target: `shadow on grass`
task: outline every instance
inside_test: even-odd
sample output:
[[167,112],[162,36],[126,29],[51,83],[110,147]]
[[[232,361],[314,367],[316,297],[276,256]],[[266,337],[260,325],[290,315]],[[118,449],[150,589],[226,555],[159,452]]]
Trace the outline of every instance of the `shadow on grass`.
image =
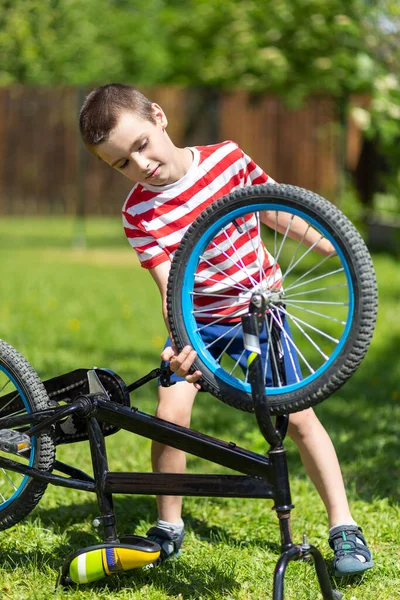
[[[199,598],[219,598],[231,595],[241,589],[236,572],[237,564],[229,558],[224,559],[224,547],[237,548],[240,555],[240,549],[249,546],[268,550],[273,556],[266,560],[266,584],[272,588],[272,571],[281,553],[279,545],[265,540],[256,529],[250,529],[248,538],[244,541],[239,540],[228,533],[224,527],[209,526],[207,522],[184,510],[183,515],[188,531],[192,531],[202,542],[206,541],[210,549],[204,550],[213,558],[205,562],[196,554],[191,558],[190,554],[184,554],[181,560],[167,562],[161,568],[147,570],[139,569],[102,579],[94,583],[65,589],[64,594],[73,597],[76,590],[116,592],[129,586],[132,592],[140,592],[142,588],[150,585],[164,593],[166,597],[179,595],[186,600],[195,600]],[[24,551],[12,547],[12,543],[0,544],[0,569],[32,569],[43,570],[47,568],[54,570],[54,583],[60,569],[70,554],[101,542],[97,533],[87,532],[87,526],[97,514],[97,504],[94,500],[46,509],[37,508],[33,516],[26,521],[39,519],[40,526],[55,533],[62,532],[64,542],[58,545],[52,544],[51,551],[46,551],[38,547]],[[143,521],[148,522],[156,517],[154,497],[145,496],[136,497],[128,496],[117,496],[115,500],[115,509],[117,517],[119,534],[136,532],[143,534]],[[316,579],[316,571],[310,562],[310,575]],[[331,573],[331,561],[325,561],[328,573]],[[278,525],[273,537],[278,534]]]
[[[98,536],[94,528],[92,533],[87,533],[87,524],[92,522],[98,514],[96,499],[92,501],[80,502],[49,509],[38,507],[35,511],[33,518],[37,517],[44,528],[49,529],[65,531],[69,527],[74,527],[68,534],[68,544],[75,548],[82,544],[86,546],[99,542],[101,535],[100,529]],[[143,528],[143,523],[155,521],[157,517],[155,498],[151,496],[131,496],[119,495],[114,497],[114,509],[116,514],[118,535],[134,533],[138,535],[145,535]],[[224,527],[212,526],[195,516],[189,511],[184,509],[183,516],[187,530],[191,530],[201,539],[213,545],[224,543],[232,547],[259,546],[279,555],[281,549],[277,543],[264,540],[265,536],[259,534],[257,529],[251,529],[245,541],[241,540],[229,534]],[[275,540],[279,535],[278,522],[276,522],[276,529],[271,534]],[[80,523],[85,530],[77,531]]]
[[[392,339],[375,360],[368,360],[346,384],[342,389],[315,410],[333,440],[344,474],[346,483],[354,491],[357,498],[368,502],[375,498],[386,498],[393,502],[398,502],[400,498],[400,469],[398,459],[400,449],[399,434],[400,403],[399,388],[399,371],[398,350],[400,346],[400,340]],[[290,453],[290,471],[297,473],[303,471],[298,454]]]
[[[234,568],[218,567],[214,565],[201,566],[196,564],[196,568],[187,562],[183,561],[170,561],[158,569],[145,570],[141,569],[134,570],[112,577],[108,577],[81,588],[87,590],[105,590],[116,591],[127,586],[134,591],[138,591],[145,586],[151,585],[174,597],[178,595],[188,600],[203,597],[219,597],[231,594],[241,586],[234,577]],[[53,545],[51,551],[44,551],[38,548],[24,552],[7,544],[0,544],[0,569],[29,569],[33,567],[42,571],[47,566],[55,571],[54,579],[68,556],[76,551],[102,542],[98,535],[83,530],[97,513],[96,501],[91,501],[49,509],[42,509],[38,507],[32,519],[38,518],[42,527],[57,532],[62,529],[65,542],[57,546]],[[115,506],[118,522],[119,534],[132,532],[141,525],[141,521],[156,518],[154,497],[120,497],[115,499]],[[210,538],[210,544],[216,544],[230,539],[226,532],[221,528],[208,527],[205,523],[188,515],[184,515],[189,527],[193,527],[194,532],[202,537],[207,533]],[[66,588],[67,595],[69,589],[72,594],[76,587]],[[68,526],[74,527],[69,531]],[[82,530],[78,530],[81,523]]]
[[[151,585],[174,597],[178,595],[183,598],[195,600],[201,597],[221,597],[220,595],[229,595],[240,588],[240,583],[236,581],[233,574],[218,568],[213,565],[202,568],[196,565],[196,569],[182,561],[176,561],[175,565],[167,563],[160,568],[148,570],[136,569],[101,579],[90,584],[72,586],[64,588],[57,588],[66,596],[75,597],[76,589],[88,592],[104,591],[115,592],[128,587],[133,592],[139,592],[144,587]],[[0,568],[7,570],[23,569],[28,571],[31,566],[40,571],[50,567],[54,572],[54,587],[61,568],[68,555],[79,548],[81,549],[100,542],[87,535],[83,544],[81,537],[71,536],[71,541],[79,542],[70,548],[64,545],[54,548],[52,552],[46,552],[39,550],[23,552],[19,550],[11,550],[0,547],[1,556],[0,561]],[[210,594],[211,590],[216,590],[216,595]]]
[[[400,339],[392,337],[380,352],[375,351],[368,355],[366,360],[351,379],[333,396],[316,407],[316,412],[333,441],[344,473],[346,484],[360,500],[370,501],[374,498],[386,498],[393,502],[400,501],[400,470],[398,456],[400,449],[399,435],[400,409],[400,374],[398,354]],[[252,451],[251,441],[256,441],[256,452],[262,453],[268,451],[268,445],[258,434],[254,415],[244,413],[226,406],[210,397],[204,396],[195,403],[193,425],[196,429],[226,440],[231,440]],[[297,450],[289,440],[285,444],[289,449],[290,477],[306,478]]]
[[149,585],[163,592],[165,596],[180,597],[189,600],[196,600],[200,598],[219,598],[229,596],[240,589],[240,584],[235,578],[234,569],[227,571],[223,564],[220,568],[214,565],[206,565],[202,567],[196,563],[196,567],[181,560],[167,562],[159,568],[148,570],[139,569],[135,571],[131,571],[113,581],[99,582],[96,586],[97,590],[106,583],[111,590],[126,588],[129,584],[129,588],[138,591],[143,587]]

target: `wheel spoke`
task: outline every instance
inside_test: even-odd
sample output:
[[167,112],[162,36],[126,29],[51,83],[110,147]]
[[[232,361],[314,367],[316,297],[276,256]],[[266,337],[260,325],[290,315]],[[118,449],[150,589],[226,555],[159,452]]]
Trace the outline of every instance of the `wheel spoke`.
[[[210,265],[213,269],[226,277],[231,280],[237,285],[238,283],[232,276],[228,274],[223,270],[218,267],[207,259],[203,257],[202,256],[202,261],[203,261]],[[242,289],[247,291],[247,288],[243,285],[239,284]]]
[[[292,289],[297,282],[302,280],[305,277],[315,270],[320,267],[330,258],[335,254],[333,253],[332,253],[322,259],[315,265],[307,271],[304,273],[289,286],[284,289]],[[283,281],[287,275],[287,271],[286,271],[282,280]],[[341,271],[345,270],[342,267]]]
[[302,246],[307,234],[310,229],[311,225],[309,223],[301,239],[298,243],[294,253],[290,261],[286,271],[287,272],[291,271],[291,268],[297,256],[299,251],[303,246]]
[[[346,321],[341,320],[331,316],[311,310],[301,306],[294,306],[295,310],[300,310],[316,316],[320,318],[322,318],[338,323],[342,325],[346,325]],[[290,302],[285,302],[286,305],[290,305]]]
[[261,239],[261,230],[260,215],[257,211],[256,215],[257,227],[257,236],[258,244],[257,251],[255,252],[257,260],[258,260],[259,264],[259,279],[260,283],[265,279],[266,275],[263,266],[263,262],[260,258],[260,250],[262,251],[263,257],[264,255],[264,251],[261,247],[260,245]]
[[[252,280],[254,286],[258,283],[256,281],[248,271],[244,263],[242,258],[238,252],[235,245],[232,241],[232,240],[228,235],[225,228],[224,228],[223,232],[226,238],[234,252],[238,260],[238,263],[233,260],[224,250],[223,253],[232,263],[234,265],[240,264],[242,268],[246,273],[247,274],[249,279]],[[215,248],[219,250],[220,250],[219,246],[213,241],[212,243]]]
[[217,293],[197,292],[190,292],[190,295],[195,296],[202,296],[209,297],[209,296],[221,298],[238,298],[238,295],[229,295],[222,292],[223,293]]
[[275,218],[274,239],[274,258],[273,279],[273,284],[275,284],[275,280],[276,276],[278,262],[277,261],[277,245],[278,225],[278,211],[275,211]]
[[[272,325],[273,327],[272,319],[268,319],[265,315],[265,320],[267,328],[268,333],[267,337],[268,341],[267,350],[267,356],[268,354],[268,350],[274,365],[275,373],[277,377],[278,381],[278,387],[282,387],[283,382],[281,380],[275,352],[272,342]],[[268,360],[266,360],[265,371],[265,376],[264,380],[265,380],[268,367]],[[272,373],[272,364],[271,366],[271,375]]]
[[[317,247],[317,246],[322,240],[324,236],[321,236],[318,240],[313,243],[299,258],[296,262],[291,265],[291,267],[286,270],[282,280],[283,281],[287,276],[304,258],[313,250]],[[332,252],[329,256],[333,256],[336,252]],[[323,264],[324,260],[320,263]],[[328,256],[327,257],[324,258],[328,258]]]
[[227,345],[216,359],[219,363],[222,358],[222,357],[227,351],[230,346],[236,338],[241,329],[241,323],[238,323],[237,326],[237,330]]
[[314,347],[321,355],[326,362],[330,357],[326,355],[318,345],[305,330],[301,327],[300,323],[301,323],[307,326],[335,342],[338,343],[339,340],[336,340],[330,336],[327,335],[306,323],[294,317],[289,313],[281,307],[279,307],[279,310],[288,317]]
[[[215,312],[229,308],[233,307],[232,306],[231,304],[227,305],[222,305],[222,306],[218,304],[216,307],[214,304],[212,308],[196,309],[191,311],[193,315],[199,314],[203,314],[209,312],[213,313],[214,312]],[[237,304],[242,305],[248,305],[248,300],[244,299],[242,301],[237,303]]]
[[[281,314],[272,303],[271,306],[276,310],[275,315],[279,321],[281,332],[284,332],[286,335],[283,336],[283,342],[286,346],[286,347],[292,367],[294,373],[295,373],[296,380],[298,383],[301,379],[301,376],[299,376],[297,366],[293,357],[291,346],[288,343],[288,339],[292,339],[287,334],[287,333],[284,328],[284,326],[281,318]],[[282,335],[281,338],[282,340]]]
[[[231,328],[215,339],[210,343],[205,345],[205,348],[209,348],[230,333],[235,329],[238,329],[241,325],[241,323],[237,323]],[[226,350],[232,342],[234,338],[232,338],[223,351],[222,354],[226,352]]]
[[289,315],[292,320],[298,322],[296,323],[301,323],[305,326],[309,328],[318,333],[324,337],[332,341],[336,344],[340,343],[339,342],[339,339],[333,337],[321,330],[297,317],[294,316],[289,313],[284,313]]
[[[199,332],[205,329],[206,328],[216,324],[224,320],[226,321],[227,317],[225,315],[223,316],[218,318],[212,321],[208,322],[207,322],[203,325],[202,326],[195,329],[195,332]],[[236,311],[230,315],[230,318],[240,316],[241,313],[242,315],[242,311]]]
[[12,480],[6,471],[2,468],[2,470],[6,478],[7,478],[11,485],[14,489],[15,492],[18,488],[17,488]]
[[[216,280],[211,277],[206,277],[199,274],[196,274],[196,279],[200,278],[204,281],[210,281],[216,283],[217,285],[221,285],[222,281],[220,281]],[[238,282],[237,282],[231,277],[230,277],[235,283],[235,285],[230,285],[231,288],[237,289],[241,291],[245,290],[244,291],[248,292],[248,288]]]
[[325,292],[326,290],[338,288],[345,287],[347,288],[347,284],[339,284],[335,285],[327,286],[323,288],[319,288],[311,290],[300,292],[295,294],[291,294],[289,295],[285,294],[285,299],[289,299],[298,296],[302,296],[317,293],[322,291]]
[[273,311],[270,312],[272,318],[278,326],[284,336],[285,340],[291,344],[293,348],[303,361],[309,370],[312,375],[315,371],[314,370],[298,347],[289,335],[288,335],[283,326],[280,322],[275,315]]
[[231,370],[230,373],[231,376],[236,369],[240,362],[246,351],[245,349],[244,349],[235,363],[235,364]]
[[[294,218],[294,214],[292,214],[286,228],[286,230],[284,234],[278,250],[274,257],[275,261],[275,263],[278,263],[282,250],[286,240],[292,224]],[[277,228],[278,219],[277,214],[276,217],[276,226]]]
[[[307,285],[315,281],[343,272],[345,270],[342,268],[332,271],[328,272],[316,277],[301,283],[297,285],[293,284],[284,289],[287,291],[290,291],[294,289],[302,286]],[[302,277],[297,280],[298,281],[304,277]]]
[[2,393],[5,388],[11,381],[12,380],[8,379],[7,380],[3,386],[2,386],[0,390],[0,394]]
[[300,303],[311,304],[333,305],[345,306],[349,306],[348,302],[331,301],[301,300],[291,300],[288,302],[284,303],[296,306],[295,305]]
[[[248,228],[246,229],[247,235],[250,240],[251,245],[255,256],[256,261],[258,261],[258,265],[259,271],[260,283],[266,277],[263,267],[262,261],[260,259],[259,253],[261,248],[260,244],[261,238],[260,226],[259,213],[255,214],[257,225],[258,248],[256,249],[254,245],[254,241],[250,233]],[[262,248],[263,255],[264,252]]]

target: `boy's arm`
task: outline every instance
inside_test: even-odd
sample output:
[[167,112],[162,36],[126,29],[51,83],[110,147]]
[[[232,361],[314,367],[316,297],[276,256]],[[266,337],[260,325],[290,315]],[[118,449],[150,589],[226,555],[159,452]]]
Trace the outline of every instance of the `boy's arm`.
[[149,271],[157,286],[160,292],[162,303],[162,312],[163,316],[169,335],[171,335],[168,321],[167,312],[166,300],[168,279],[171,265],[170,261],[164,261],[164,262],[149,270]]
[[[186,346],[179,354],[174,346],[165,348],[161,355],[162,360],[169,363],[172,371],[178,375],[185,378],[188,383],[193,383],[198,390],[201,386],[196,383],[202,374],[199,370],[192,374],[188,374],[189,370],[197,355],[197,352],[193,350],[190,346]],[[168,279],[171,263],[166,261],[149,270],[151,275],[156,283],[161,295],[162,303],[162,312],[167,329],[170,337],[173,343],[168,320],[166,300]]]
[[[308,247],[315,245],[313,248],[316,252],[325,256],[329,256],[335,252],[333,245],[325,238],[321,238],[321,234],[311,227],[302,219],[296,215],[291,222],[291,213],[268,211],[263,211],[261,214],[261,221],[271,228],[285,234],[290,222],[290,228],[287,233],[288,236],[302,243]],[[261,183],[276,183],[275,180],[268,175],[247,155],[243,152],[243,156],[245,163],[244,171],[246,175],[245,185],[253,185]]]
[[[296,216],[292,219],[293,215],[291,213],[271,211],[264,211],[260,213],[261,215],[261,221],[271,228],[276,230],[284,234],[287,230],[287,236],[302,243],[309,248],[315,244],[313,250],[325,256],[331,255],[335,250],[331,242],[324,237],[301,218]],[[288,229],[289,223],[291,227]]]

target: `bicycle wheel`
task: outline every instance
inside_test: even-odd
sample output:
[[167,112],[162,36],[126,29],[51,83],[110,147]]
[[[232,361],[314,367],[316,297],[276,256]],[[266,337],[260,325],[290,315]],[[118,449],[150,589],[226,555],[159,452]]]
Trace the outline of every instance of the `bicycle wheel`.
[[[267,384],[266,389],[272,414],[283,414],[298,411],[321,402],[344,384],[358,367],[366,352],[372,336],[377,313],[377,288],[373,265],[366,246],[355,228],[339,209],[323,198],[304,189],[286,185],[267,184],[240,189],[218,200],[208,207],[186,232],[176,252],[171,266],[167,295],[168,314],[172,335],[178,350],[189,344],[199,353],[192,370],[202,370],[201,386],[216,397],[239,409],[253,411],[251,390],[245,366],[246,352],[241,341],[241,315],[247,313],[252,293],[263,293],[267,303],[264,328],[263,361]],[[276,361],[271,342],[273,330],[279,332],[282,350],[290,377],[286,380],[269,378],[269,371]],[[303,245],[310,235],[314,235],[314,243]]]
[[[25,358],[6,342],[0,340],[0,417],[28,414],[49,407],[49,400],[43,385],[37,374]],[[6,529],[16,524],[31,512],[39,501],[47,487],[46,483],[37,481],[8,469],[0,468],[0,530]],[[12,453],[0,450],[0,456],[31,466],[44,471],[51,471],[55,460],[55,449],[51,432],[46,432],[32,438],[30,449],[24,451]],[[20,432],[24,429],[20,427],[15,430]]]

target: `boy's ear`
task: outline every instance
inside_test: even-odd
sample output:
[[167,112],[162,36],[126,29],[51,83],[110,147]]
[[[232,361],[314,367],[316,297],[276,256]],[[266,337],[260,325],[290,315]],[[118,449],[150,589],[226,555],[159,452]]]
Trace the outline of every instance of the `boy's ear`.
[[168,123],[167,117],[161,107],[157,104],[156,103],[152,103],[152,110],[153,116],[156,121],[157,124],[164,128],[167,127]]

